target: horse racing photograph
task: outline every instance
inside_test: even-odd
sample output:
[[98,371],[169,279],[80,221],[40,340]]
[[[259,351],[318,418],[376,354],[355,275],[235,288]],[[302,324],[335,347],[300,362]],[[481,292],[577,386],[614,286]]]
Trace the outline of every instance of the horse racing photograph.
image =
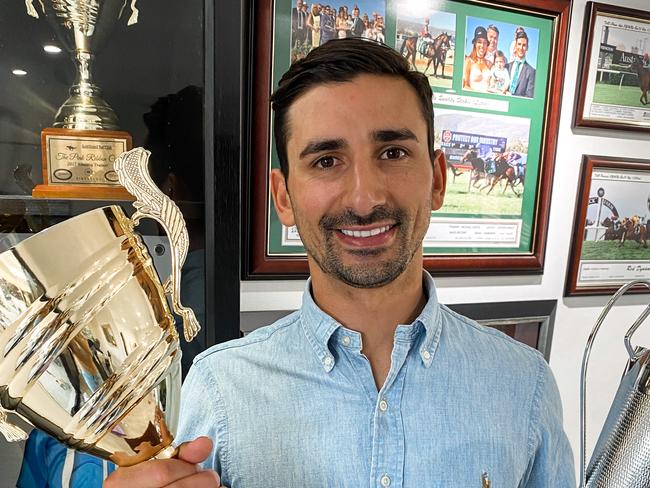
[[590,14],[594,19],[590,24],[594,25],[585,34],[581,76],[578,80],[578,90],[576,116],[576,125],[599,126],[613,128],[640,128],[650,129],[650,11],[639,11],[638,15],[633,15],[631,9],[621,13],[613,5],[593,4]]
[[593,171],[587,204],[582,250],[580,256],[581,260],[650,260],[650,249],[647,242],[648,234],[648,219],[650,215],[650,176],[647,172],[598,168]]
[[595,103],[633,107],[643,107],[649,104],[648,99],[648,91],[650,87],[650,25],[636,22],[628,24],[603,25],[601,31],[601,42],[598,54],[598,63],[599,69],[594,88],[593,99]]
[[456,27],[456,14],[435,10],[425,2],[415,7],[413,2],[403,3],[397,3],[397,10],[395,48],[409,61],[413,68],[427,75],[430,85],[443,88],[451,89],[454,72],[455,33]]
[[583,155],[583,159],[577,205],[575,213],[566,289],[567,295],[614,292],[621,285],[632,280],[650,278],[650,247],[647,242],[650,234],[650,160]]
[[522,209],[522,196],[526,186],[526,169],[528,157],[530,122],[527,118],[436,108],[435,115],[435,147],[441,149],[445,154],[447,162],[447,188],[444,205],[440,211],[449,214],[466,214],[478,216],[520,216]]

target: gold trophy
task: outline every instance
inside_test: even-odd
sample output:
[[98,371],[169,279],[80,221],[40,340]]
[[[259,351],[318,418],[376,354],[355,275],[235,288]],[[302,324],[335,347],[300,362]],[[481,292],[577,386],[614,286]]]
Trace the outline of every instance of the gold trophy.
[[120,186],[112,165],[118,155],[131,148],[132,139],[129,133],[119,130],[117,116],[102,96],[102,91],[93,81],[92,70],[96,51],[105,43],[119,19],[126,16],[126,12],[130,7],[131,13],[126,24],[131,25],[137,22],[138,12],[134,0],[25,0],[28,14],[36,18],[44,17],[52,27],[57,37],[70,53],[76,68],[76,79],[69,91],[69,97],[58,110],[52,127],[45,128],[41,133],[43,184],[35,187],[32,193],[34,197],[53,198],[77,198],[130,199],[131,195]]
[[[8,422],[7,414],[12,412],[71,447],[111,461],[121,466],[128,466],[155,457],[171,457],[175,451],[171,444],[178,420],[181,381],[179,340],[166,295],[170,295],[174,311],[182,317],[185,339],[191,341],[200,329],[193,312],[180,303],[180,270],[188,251],[188,234],[179,208],[155,186],[147,171],[148,151],[137,148],[120,156],[114,164],[120,183],[136,197],[134,215],[129,219],[119,206],[107,206],[77,216],[34,235],[0,255],[0,431],[10,441],[25,438],[24,432]],[[154,269],[150,255],[134,228],[143,217],[155,219],[166,231],[170,241],[172,260],[171,275],[163,284]]]

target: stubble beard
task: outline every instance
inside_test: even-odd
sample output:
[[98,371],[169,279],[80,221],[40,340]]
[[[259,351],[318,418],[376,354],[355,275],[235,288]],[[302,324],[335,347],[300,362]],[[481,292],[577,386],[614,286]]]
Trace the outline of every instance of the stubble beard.
[[[370,215],[363,217],[357,215],[350,211],[335,215],[324,215],[319,222],[319,228],[323,244],[322,249],[303,241],[306,251],[313,259],[323,272],[332,276],[350,286],[357,288],[377,288],[392,282],[405,271],[415,255],[420,249],[427,225],[423,225],[422,235],[414,235],[411,241],[407,235],[417,223],[413,222],[415,218],[402,209],[392,209],[382,206],[375,209]],[[386,248],[351,250],[341,250],[338,238],[334,235],[341,227],[360,225],[368,225],[385,220],[390,220],[396,224],[396,238],[392,248],[396,250],[396,256],[380,260],[381,255],[392,251]],[[369,263],[347,264],[343,262],[343,252],[363,258],[368,258]],[[377,257],[379,261],[369,261],[373,257]]]

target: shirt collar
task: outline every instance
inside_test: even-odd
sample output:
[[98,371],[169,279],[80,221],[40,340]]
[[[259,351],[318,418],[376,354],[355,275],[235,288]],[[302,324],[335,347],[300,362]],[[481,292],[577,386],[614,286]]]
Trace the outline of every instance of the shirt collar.
[[[335,364],[335,359],[328,346],[333,335],[338,342],[345,340],[347,346],[362,349],[361,338],[359,333],[345,328],[338,322],[318,307],[311,294],[311,277],[306,281],[301,308],[301,321],[304,332],[319,361],[327,372],[331,371]],[[428,272],[423,271],[423,283],[427,301],[422,311],[412,324],[398,325],[395,336],[399,340],[411,340],[424,329],[425,335],[419,346],[419,354],[423,363],[427,368],[431,365],[439,342],[441,331],[441,326],[439,318],[440,308],[433,279]]]

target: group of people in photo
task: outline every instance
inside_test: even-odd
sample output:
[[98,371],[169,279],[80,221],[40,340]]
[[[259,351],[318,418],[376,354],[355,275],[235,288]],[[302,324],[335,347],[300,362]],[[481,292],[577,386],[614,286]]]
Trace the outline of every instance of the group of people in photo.
[[482,26],[477,26],[474,31],[471,52],[465,58],[463,73],[463,88],[477,91],[534,98],[535,69],[527,62],[526,57],[529,47],[529,38],[524,28],[520,26],[516,28],[514,37],[507,51],[499,49],[499,28],[491,23],[487,28]]
[[296,5],[291,11],[292,34],[292,49],[301,49],[307,52],[335,38],[361,37],[385,43],[385,25],[383,16],[378,12],[362,12],[356,4],[351,9],[346,5],[337,7],[327,4],[313,3],[310,8],[307,3],[302,0],[296,0]]

